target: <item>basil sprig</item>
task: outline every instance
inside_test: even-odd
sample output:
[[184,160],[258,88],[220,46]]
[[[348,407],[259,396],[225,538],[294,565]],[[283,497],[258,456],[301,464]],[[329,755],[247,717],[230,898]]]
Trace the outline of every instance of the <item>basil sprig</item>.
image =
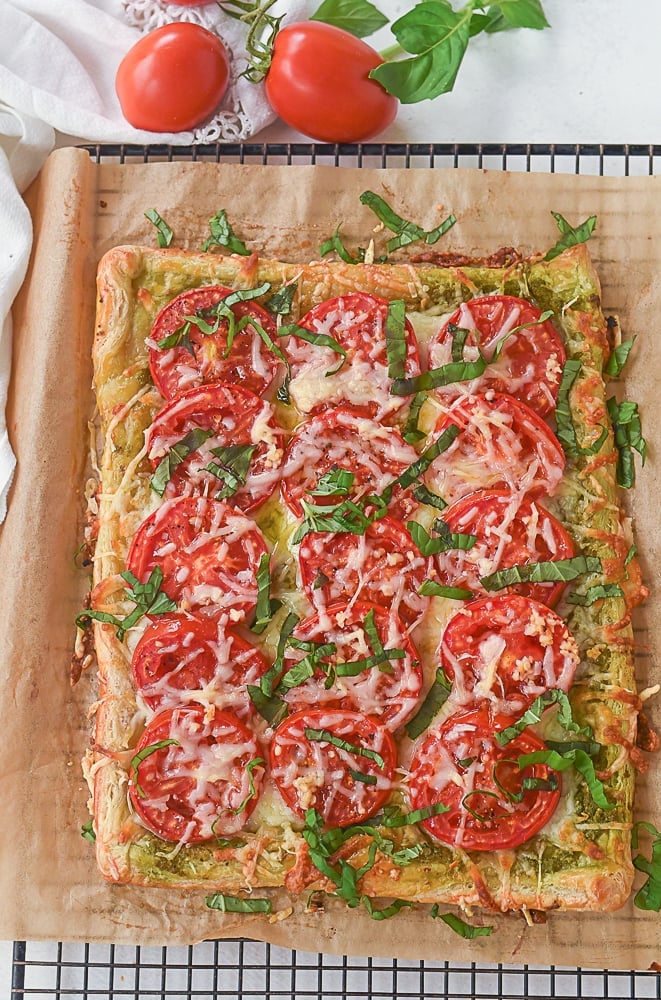
[[649,858],[642,854],[638,854],[633,857],[634,867],[648,876],[646,881],[633,898],[636,907],[642,910],[657,912],[661,911],[661,833],[649,822],[640,821],[635,824],[632,831],[632,848],[638,851],[640,832],[644,831],[652,837],[651,852]]
[[146,798],[146,794],[139,782],[138,775],[138,768],[143,761],[154,753],[169,746],[181,746],[180,742],[175,739],[165,739],[149,745],[143,748],[132,757],[130,764],[130,769],[131,775],[137,794],[142,798]]
[[270,899],[253,897],[243,898],[221,893],[215,893],[205,898],[206,907],[222,912],[247,914],[250,913],[259,913],[270,914],[272,910],[272,904]]
[[585,574],[602,572],[602,564],[600,559],[596,557],[577,556],[567,559],[518,565],[501,570],[480,579],[481,584],[487,591],[493,591],[517,584],[532,582],[569,582]]
[[216,499],[224,499],[235,495],[240,488],[246,485],[251,459],[258,445],[228,445],[211,448],[210,452],[218,460],[205,465],[203,469],[225,484],[215,495]]
[[440,919],[456,933],[461,937],[465,939],[472,939],[483,936],[488,936],[492,934],[494,929],[493,926],[488,925],[482,926],[475,926],[469,924],[456,914],[448,913],[441,913],[439,909],[439,904],[434,904],[430,910],[430,916],[434,919]]
[[617,483],[624,488],[631,488],[635,482],[635,468],[633,451],[637,451],[641,459],[641,466],[645,464],[647,449],[647,445],[642,433],[641,420],[637,402],[625,401],[619,403],[613,396],[607,400],[607,409],[613,425],[615,444],[618,454],[616,470]]
[[436,672],[434,681],[417,713],[406,725],[406,732],[411,739],[415,739],[428,728],[431,723],[449,697],[452,685],[443,668],[439,667]]
[[597,216],[591,216],[575,228],[559,213],[552,211],[551,213],[562,235],[553,247],[545,254],[544,261],[551,261],[567,249],[589,240],[594,230],[597,220]]
[[214,435],[214,431],[197,427],[193,429],[169,449],[167,453],[161,460],[150,480],[150,486],[152,490],[162,497],[169,482],[177,467],[192,453],[198,450],[203,443]]
[[149,209],[144,214],[148,221],[154,225],[157,231],[157,242],[159,248],[166,248],[170,246],[174,237],[174,233],[168,224],[160,215],[156,209]]
[[424,230],[418,225],[397,215],[384,199],[375,193],[368,190],[359,195],[361,203],[369,208],[385,226],[396,235],[388,240],[386,246],[388,253],[412,243],[421,241],[428,245],[434,244],[453,227],[457,220],[453,214],[449,215],[440,225],[429,231]]
[[125,618],[121,619],[112,614],[90,609],[80,613],[75,620],[77,628],[88,629],[91,619],[117,626],[117,639],[122,642],[127,631],[145,615],[157,615],[177,610],[176,605],[160,588],[163,578],[162,568],[155,565],[146,583],[142,584],[130,571],[122,572],[121,577],[132,586],[125,588],[125,597],[136,605],[133,611]]
[[228,219],[226,210],[222,209],[209,220],[210,235],[202,245],[202,252],[207,252],[211,246],[221,246],[233,253],[249,257],[250,252],[244,243],[236,236]]

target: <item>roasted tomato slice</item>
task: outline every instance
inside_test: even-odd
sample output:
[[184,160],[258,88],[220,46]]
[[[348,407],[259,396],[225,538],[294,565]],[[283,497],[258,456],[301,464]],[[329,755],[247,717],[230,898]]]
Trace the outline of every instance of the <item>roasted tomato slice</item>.
[[[309,676],[288,690],[285,699],[294,711],[309,710],[315,707],[346,709],[361,712],[394,731],[402,726],[416,710],[422,685],[422,673],[418,655],[401,620],[388,609],[361,603],[350,605],[343,603],[331,606],[322,613],[301,621],[293,632],[293,638],[305,644],[303,648],[290,648],[285,658],[284,686],[296,678],[296,664],[301,671],[308,664]],[[331,644],[335,649],[319,657],[319,666],[314,661],[315,651]],[[376,634],[376,643],[370,633],[372,628]],[[395,652],[393,657],[384,656],[388,652]]]
[[411,627],[418,622],[428,607],[429,599],[418,594],[418,589],[429,575],[430,560],[421,556],[408,531],[400,521],[390,517],[386,517],[373,523],[363,535],[347,533],[312,533],[305,536],[299,547],[299,565],[302,584],[311,603],[322,613],[330,605],[339,601],[361,601],[389,607],[407,625]]
[[513,593],[467,603],[448,623],[441,641],[441,663],[448,677],[453,680],[453,697],[460,705],[489,700],[500,711],[519,714],[526,710],[538,696],[553,688],[569,691],[579,659],[578,646],[562,618],[545,605]]
[[[316,413],[334,406],[349,405],[355,412],[386,422],[407,402],[407,397],[392,395],[386,344],[386,328],[389,304],[385,299],[367,293],[352,293],[325,301],[313,307],[299,322],[299,326],[315,334],[335,340],[346,352],[345,358],[327,346],[312,344],[293,335],[289,340],[287,352],[291,365],[292,377],[289,387],[291,399],[302,413]],[[418,375],[420,370],[416,337],[412,326],[406,318],[404,326],[405,353],[402,378]]]
[[[212,382],[224,382],[242,385],[259,395],[266,391],[276,375],[279,360],[266,346],[253,324],[249,323],[236,334],[228,353],[227,340],[229,327],[227,319],[219,319],[213,309],[234,290],[220,286],[206,286],[182,293],[170,301],[156,316],[148,342],[150,371],[155,384],[166,399],[188,389]],[[272,340],[276,340],[276,328],[272,317],[254,301],[236,302],[230,307],[237,322],[248,316],[262,327]],[[206,334],[200,326],[185,319],[192,316],[213,328],[218,324],[215,332]],[[158,346],[164,341],[177,341],[171,346]]]
[[443,395],[483,392],[489,389],[507,393],[526,404],[542,417],[554,411],[566,356],[562,341],[550,321],[539,322],[542,313],[537,307],[522,299],[506,295],[487,295],[463,303],[444,324],[429,345],[429,369],[452,363],[453,327],[468,331],[462,355],[463,361],[477,361],[480,353],[489,362],[502,342],[499,356],[480,377],[468,382],[450,384],[434,391]]
[[[182,495],[208,495],[223,499],[244,511],[252,511],[271,495],[279,481],[284,452],[283,431],[275,424],[273,406],[242,386],[222,384],[215,384],[186,391],[173,399],[156,416],[147,435],[148,454],[155,470],[164,459],[170,466],[171,475],[165,486],[164,494],[167,498]],[[173,462],[173,449],[179,449],[179,454]]]
[[562,478],[565,462],[565,455],[557,439],[540,417],[524,404],[508,395],[490,392],[462,398],[439,420],[433,436],[434,440],[453,424],[460,431],[450,446],[433,461],[424,477],[428,487],[450,503],[480,488],[504,487],[537,496],[553,493]]
[[298,713],[287,718],[277,729],[271,744],[270,756],[272,776],[284,801],[293,812],[302,817],[308,809],[314,808],[321,814],[326,824],[333,827],[341,827],[367,819],[385,803],[390,794],[396,762],[396,746],[388,729],[362,713],[334,710],[313,710]]
[[[404,441],[396,429],[384,426],[348,409],[338,409],[324,412],[305,421],[297,427],[287,447],[283,471],[282,494],[285,503],[297,518],[303,515],[302,500],[319,505],[338,503],[347,498],[354,501],[366,495],[379,494],[419,457],[414,449]],[[321,477],[338,469],[353,473],[354,478],[348,494],[314,496],[309,492],[316,489]],[[411,511],[417,504],[398,487],[394,491],[389,510],[394,514]]]
[[247,692],[247,684],[257,685],[268,665],[261,653],[244,639],[214,619],[195,617],[181,612],[159,616],[149,623],[135,648],[132,658],[132,671],[136,687],[147,706],[155,712],[192,702],[230,710],[242,721],[250,720],[256,713]]
[[[439,579],[442,584],[467,588],[476,596],[488,594],[479,580],[499,570],[519,565],[570,558],[576,554],[574,543],[563,525],[543,507],[527,496],[507,490],[481,490],[461,499],[443,511],[441,517],[453,533],[473,535],[478,539],[470,549],[452,549],[435,556]],[[564,590],[566,583],[520,583],[508,588],[508,592],[514,592],[554,607]]]
[[142,582],[146,582],[155,566],[160,566],[163,574],[161,589],[185,611],[198,611],[210,615],[228,614],[230,621],[238,621],[255,609],[257,598],[257,571],[261,557],[267,550],[262,534],[255,524],[244,515],[223,502],[201,497],[185,497],[166,501],[140,525],[131,545],[127,560],[128,569]]
[[201,706],[187,706],[167,710],[155,716],[148,724],[135,749],[130,769],[129,792],[132,806],[143,824],[156,835],[166,840],[187,843],[198,843],[216,838],[232,836],[242,829],[257,803],[265,771],[265,762],[256,738],[232,713],[216,711],[209,720],[207,709]]
[[[557,806],[561,792],[561,777],[544,764],[536,764],[520,769],[517,762],[520,756],[545,749],[543,742],[527,730],[504,747],[497,743],[494,732],[503,730],[512,721],[506,717],[493,718],[486,706],[470,712],[455,714],[447,719],[440,730],[429,735],[415,756],[410,769],[409,790],[411,805],[415,810],[443,803],[448,811],[424,820],[422,824],[433,837],[445,844],[467,850],[490,851],[512,849],[529,840],[550,820]],[[527,777],[535,787],[523,787]]]

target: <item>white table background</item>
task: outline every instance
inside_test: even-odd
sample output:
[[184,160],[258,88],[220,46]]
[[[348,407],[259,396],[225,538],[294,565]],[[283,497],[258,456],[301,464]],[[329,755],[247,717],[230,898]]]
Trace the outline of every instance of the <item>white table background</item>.
[[[542,0],[551,28],[543,31],[522,30],[479,36],[471,41],[452,93],[416,105],[402,106],[394,123],[378,140],[400,142],[434,142],[661,143],[661,0]],[[257,135],[258,142],[298,141],[305,138],[278,121]],[[11,943],[0,943],[0,996],[10,996]],[[393,19],[412,6],[398,0],[376,0],[377,6]],[[386,28],[369,41],[378,48],[387,46],[393,40]],[[53,986],[52,970],[44,970],[44,987]]]

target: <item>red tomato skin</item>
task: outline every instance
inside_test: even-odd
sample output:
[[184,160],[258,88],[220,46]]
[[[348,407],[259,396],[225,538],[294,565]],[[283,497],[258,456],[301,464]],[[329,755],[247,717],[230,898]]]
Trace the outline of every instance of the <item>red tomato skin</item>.
[[119,65],[115,83],[117,94],[125,119],[136,128],[157,132],[177,132],[192,129],[210,117],[223,99],[229,82],[229,59],[221,38],[199,25],[182,21],[160,27],[141,38],[129,51]]
[[369,78],[369,73],[384,61],[379,54],[363,41],[337,27],[320,22],[308,21],[286,26],[279,31],[276,37],[271,65],[265,83],[267,99],[276,113],[287,124],[311,138],[325,142],[353,142],[369,140],[379,134],[391,124],[397,113],[399,102],[376,81]]

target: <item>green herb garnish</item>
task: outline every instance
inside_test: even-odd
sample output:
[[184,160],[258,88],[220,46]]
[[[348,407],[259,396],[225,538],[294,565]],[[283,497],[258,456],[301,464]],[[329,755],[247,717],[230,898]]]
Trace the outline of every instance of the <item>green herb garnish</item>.
[[443,668],[439,667],[436,672],[435,679],[416,715],[406,724],[406,732],[411,739],[415,739],[427,729],[449,696],[452,685]]
[[381,768],[385,768],[385,761],[381,755],[369,748],[349,743],[325,729],[317,729],[306,727],[304,730],[304,734],[307,739],[314,742],[326,742],[348,753],[368,758],[372,760]]
[[493,591],[517,584],[532,582],[568,582],[585,574],[602,572],[602,564],[600,558],[594,557],[577,556],[572,558],[561,560],[540,562],[520,565],[501,570],[482,578],[479,583],[488,591]]
[[282,602],[276,599],[272,599],[270,595],[271,588],[270,565],[270,558],[268,553],[263,553],[260,559],[256,577],[257,581],[257,599],[254,622],[250,628],[256,634],[262,634],[265,630],[276,613],[282,606]]
[[203,443],[214,435],[215,431],[198,428],[194,428],[169,449],[168,453],[162,458],[150,480],[150,486],[152,490],[162,497],[169,482],[176,468],[192,453],[198,450]]
[[634,897],[634,903],[636,907],[642,910],[657,912],[661,911],[661,834],[652,823],[640,821],[635,824],[632,831],[632,848],[638,851],[640,830],[645,830],[652,838],[651,853],[649,859],[644,854],[638,854],[633,857],[634,867],[648,876],[647,880]]
[[494,929],[493,926],[483,926],[479,927],[469,924],[457,915],[450,913],[440,913],[438,904],[434,904],[431,908],[430,915],[433,919],[440,919],[445,923],[456,933],[464,939],[472,939],[483,936],[488,936],[492,934]]
[[230,895],[219,893],[215,893],[205,898],[205,901],[208,908],[223,912],[234,913],[262,913],[269,914],[272,910],[272,904],[270,899],[251,897],[246,899]]
[[212,448],[209,452],[218,460],[203,467],[209,473],[225,484],[215,495],[216,499],[224,499],[235,495],[238,490],[246,485],[251,459],[258,445],[229,445]]
[[132,586],[125,588],[125,597],[136,605],[133,611],[125,618],[121,619],[112,614],[89,609],[82,612],[75,618],[75,623],[78,628],[85,629],[89,627],[91,620],[112,624],[117,627],[117,637],[120,642],[124,639],[126,632],[146,614],[153,615],[161,614],[176,610],[176,603],[169,598],[160,588],[163,578],[163,573],[160,566],[155,566],[146,583],[142,584],[132,573],[126,571],[121,574],[122,578]]
[[426,231],[416,224],[397,215],[382,197],[370,191],[364,191],[360,197],[361,203],[369,208],[386,227],[396,234],[393,238],[389,239],[386,245],[388,253],[415,242],[422,241],[427,245],[431,245],[437,242],[456,222],[455,216],[451,214],[438,226],[431,230]]
[[159,750],[171,746],[181,746],[180,742],[175,739],[166,739],[147,746],[134,755],[131,760],[130,765],[131,776],[137,793],[141,798],[146,798],[146,793],[139,783],[138,774],[138,769],[141,763],[148,757]]
[[418,591],[422,596],[439,597],[455,600],[470,600],[473,596],[472,591],[464,588],[443,585],[428,579],[423,582]]
[[612,397],[607,400],[607,409],[613,425],[615,443],[618,453],[616,476],[618,484],[624,488],[631,488],[635,482],[635,469],[633,451],[637,451],[641,458],[641,465],[645,464],[647,445],[642,433],[641,420],[637,403],[629,401],[618,402]]
[[149,209],[144,214],[147,219],[156,227],[157,233],[157,242],[159,248],[166,248],[170,246],[174,237],[174,232],[166,222],[155,209]]
[[404,378],[407,352],[406,335],[405,304],[403,300],[393,300],[388,303],[385,325],[385,338],[388,363],[388,376],[394,380]]
[[553,247],[547,253],[544,258],[545,261],[551,261],[567,249],[589,240],[595,228],[597,217],[592,215],[577,227],[572,227],[561,214],[556,212],[551,212],[562,235]]
[[226,210],[222,209],[216,215],[209,219],[210,236],[202,245],[202,252],[207,252],[211,246],[218,246],[225,247],[229,252],[245,256],[249,256],[250,252],[245,245],[234,233],[231,225],[228,220]]

